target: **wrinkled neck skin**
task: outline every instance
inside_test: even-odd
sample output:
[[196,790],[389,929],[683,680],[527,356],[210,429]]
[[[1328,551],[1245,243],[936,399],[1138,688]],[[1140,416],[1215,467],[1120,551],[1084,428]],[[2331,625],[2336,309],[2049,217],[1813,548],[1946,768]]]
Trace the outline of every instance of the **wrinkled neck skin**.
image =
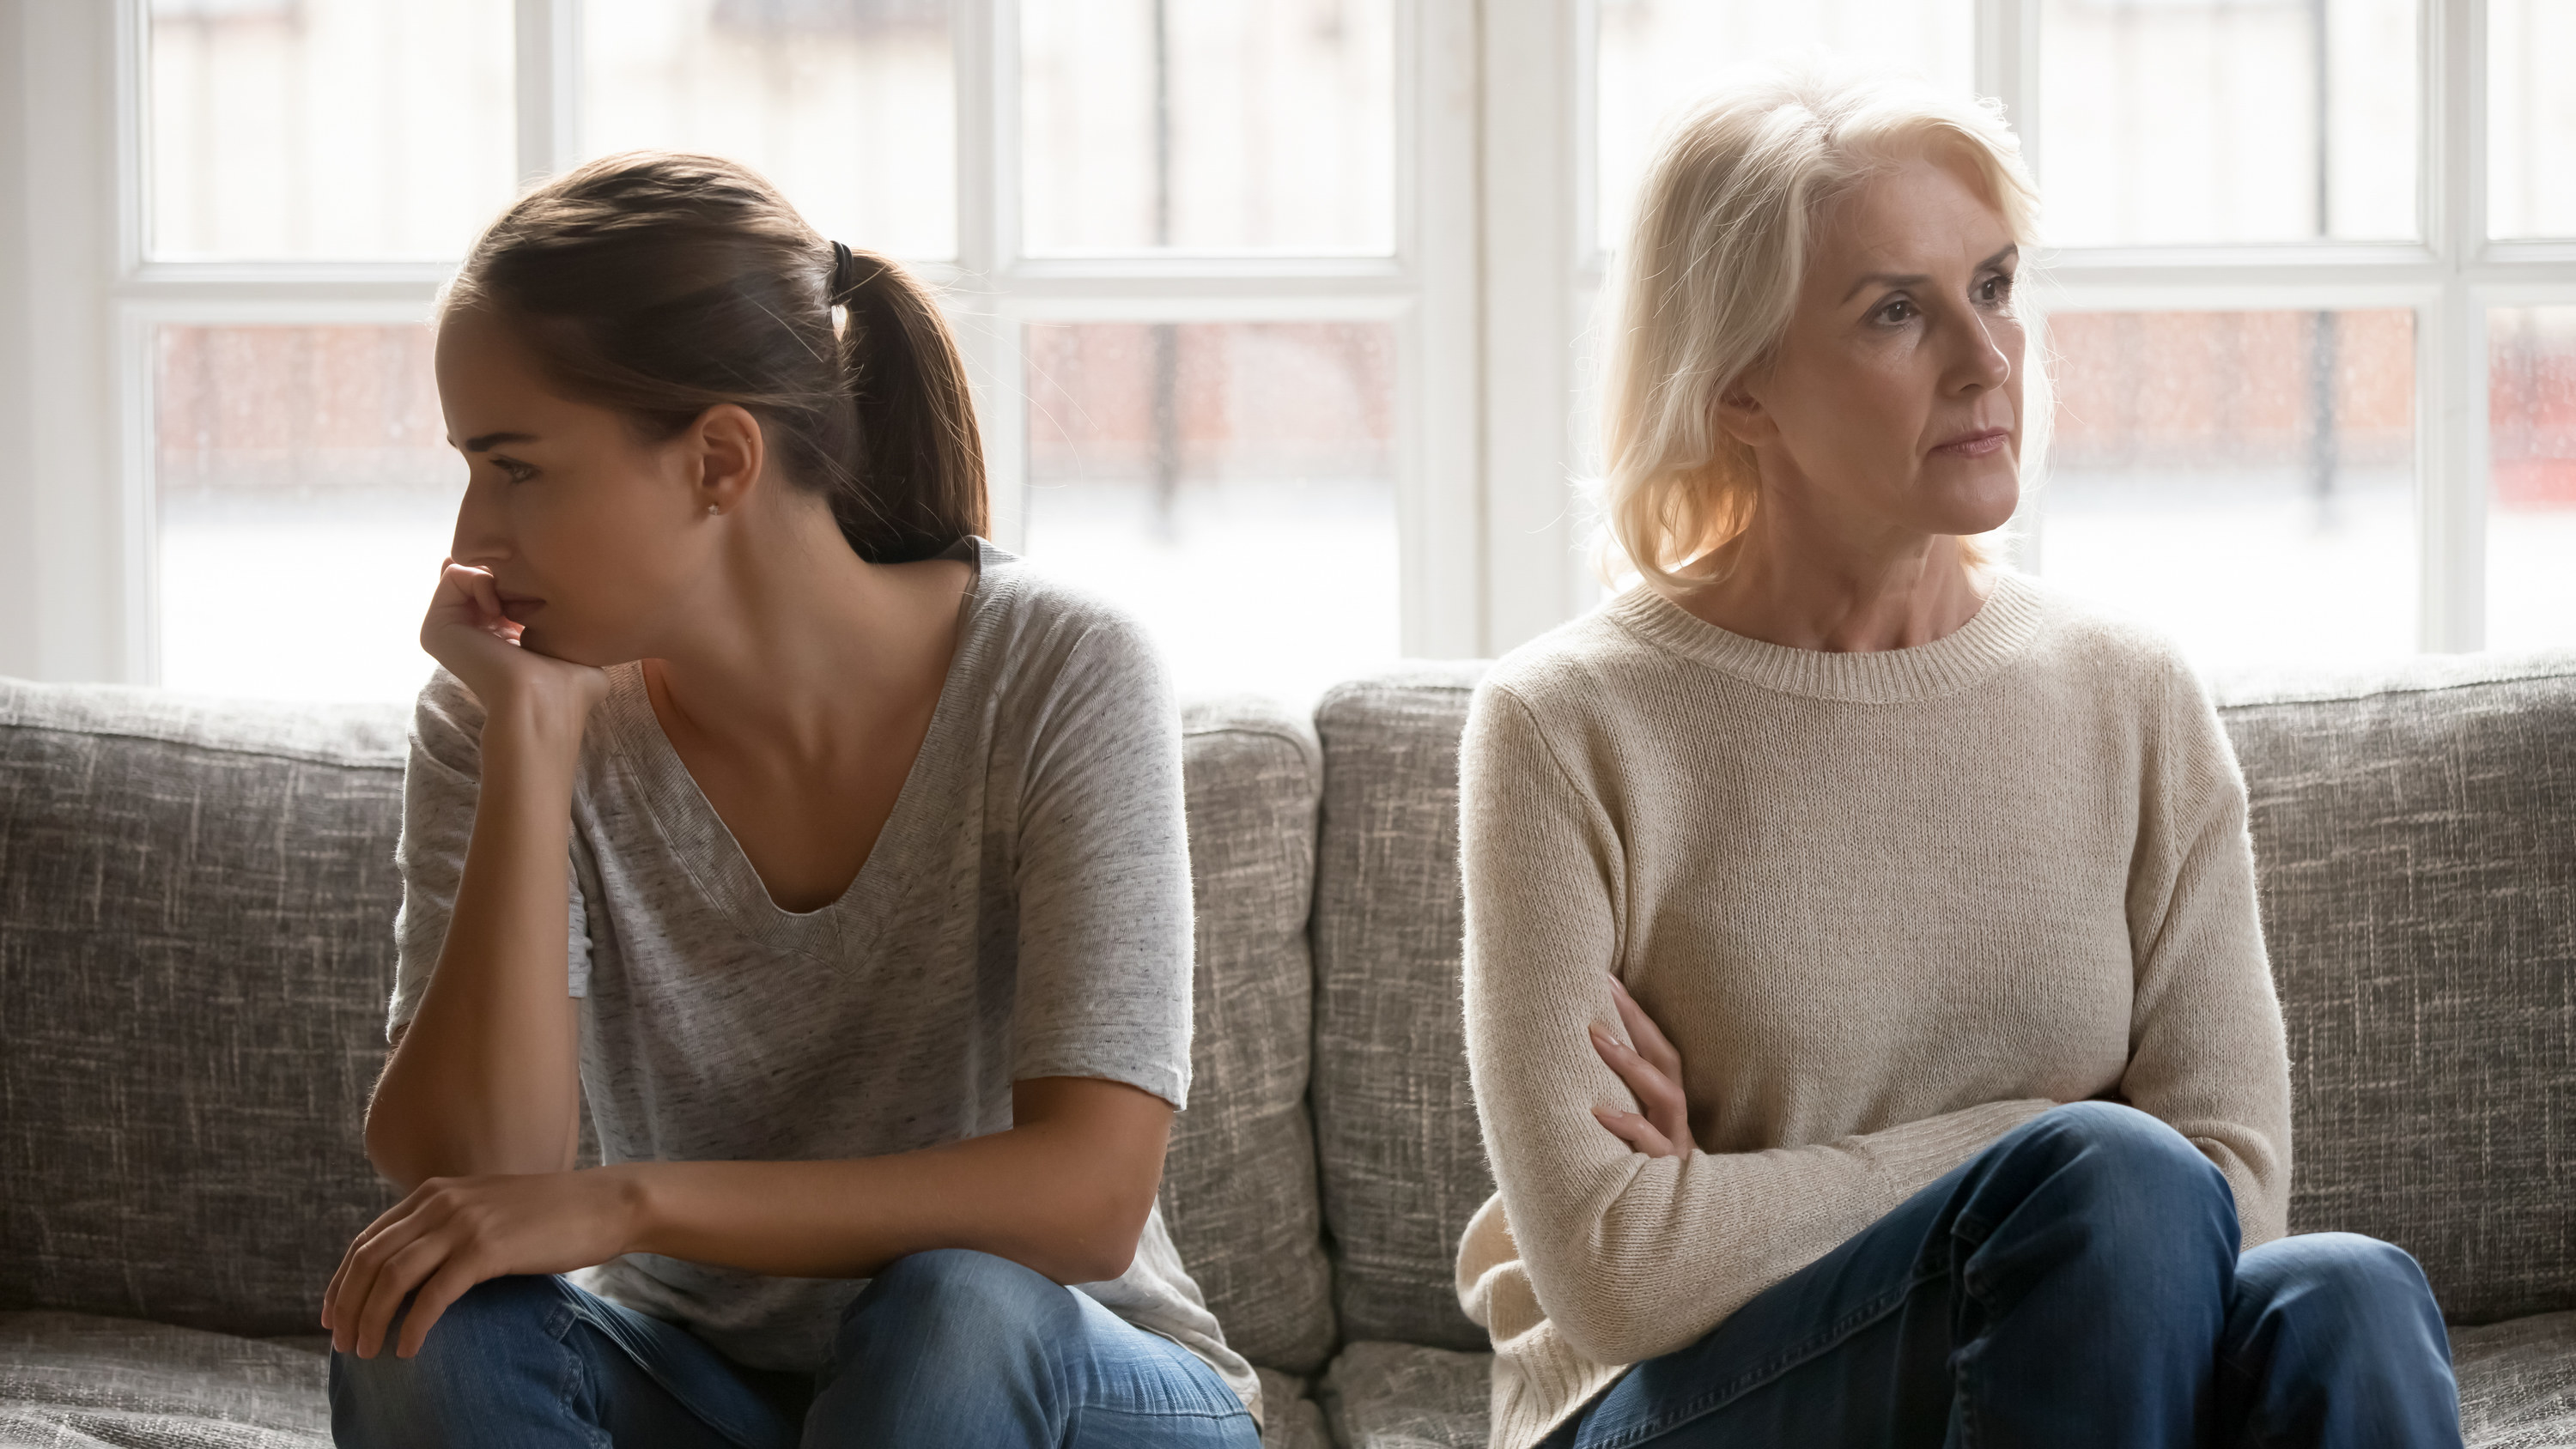
[[1785,647],[1832,652],[1875,652],[1927,645],[1961,628],[1977,614],[1993,584],[1991,575],[1971,567],[1957,535],[1920,533],[1852,510],[1835,510],[1830,494],[1781,475],[1795,468],[1785,457],[1762,457],[1763,489],[1748,530],[1684,568],[1683,576],[1707,578],[1675,601],[1702,620],[1743,636]]

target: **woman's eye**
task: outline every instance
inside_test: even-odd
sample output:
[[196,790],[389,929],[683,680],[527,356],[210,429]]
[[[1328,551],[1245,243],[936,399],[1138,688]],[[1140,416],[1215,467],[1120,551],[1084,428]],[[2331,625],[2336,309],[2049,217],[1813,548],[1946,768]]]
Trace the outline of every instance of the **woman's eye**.
[[1999,274],[1986,279],[1979,289],[1979,300],[1986,302],[2000,302],[2009,297],[2013,286],[2013,278],[2008,275]]
[[1911,302],[1905,299],[1895,299],[1883,305],[1878,313],[1879,320],[1885,323],[1901,323],[1909,319],[1915,313]]
[[535,469],[514,459],[495,457],[492,461],[512,483],[523,482],[534,475]]

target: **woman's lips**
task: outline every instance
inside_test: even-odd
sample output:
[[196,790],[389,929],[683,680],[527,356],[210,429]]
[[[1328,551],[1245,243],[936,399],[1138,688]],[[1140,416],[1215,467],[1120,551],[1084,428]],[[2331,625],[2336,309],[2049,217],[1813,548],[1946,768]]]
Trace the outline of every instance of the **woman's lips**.
[[1932,453],[1966,457],[1979,457],[1988,455],[2003,447],[2009,438],[2009,429],[1991,428],[1964,434],[1936,446]]

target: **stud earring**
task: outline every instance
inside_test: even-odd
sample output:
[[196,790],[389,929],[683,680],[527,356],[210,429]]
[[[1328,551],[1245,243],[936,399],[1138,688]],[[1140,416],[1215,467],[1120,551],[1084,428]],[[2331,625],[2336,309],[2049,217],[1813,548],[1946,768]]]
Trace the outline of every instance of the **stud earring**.
[[708,515],[716,515],[720,513],[720,507],[714,504],[710,504],[707,509]]

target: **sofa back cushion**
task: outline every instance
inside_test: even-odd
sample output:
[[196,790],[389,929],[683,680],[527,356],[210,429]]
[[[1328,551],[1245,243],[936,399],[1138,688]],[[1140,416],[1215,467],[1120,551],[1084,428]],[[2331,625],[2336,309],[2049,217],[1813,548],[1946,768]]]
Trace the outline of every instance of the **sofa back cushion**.
[[287,708],[209,704],[144,691],[0,683],[0,1103],[0,1308],[68,1308],[255,1335],[316,1331],[320,1293],[346,1244],[389,1200],[361,1152],[361,1111],[381,1063],[398,883],[393,858],[401,785],[403,712],[395,708]]
[[[2421,1259],[2446,1312],[2463,1323],[2576,1307],[2576,1194],[2567,1191],[2576,1110],[2576,654],[2410,661],[2368,676],[2299,685],[2240,680],[2222,686],[2223,715],[2248,779],[2267,940],[2287,1019],[2294,1088],[2293,1229],[2359,1231],[2400,1244]],[[1475,672],[1465,667],[1357,681],[1327,695],[1317,719],[1327,761],[1315,927],[1317,983],[1314,1107],[1343,1333],[1460,1348],[1484,1343],[1456,1306],[1452,1270],[1459,1233],[1490,1190],[1463,1056],[1458,999],[1460,908],[1455,856],[1456,746]]]
[[[363,1105],[380,1067],[399,883],[394,868],[407,710],[207,703],[147,691],[0,682],[0,1165],[0,1309],[65,1308],[248,1334],[313,1333],[321,1291],[347,1242],[392,1199],[363,1156]],[[1305,936],[1321,761],[1309,727],[1272,705],[1192,707],[1185,728],[1199,948],[1193,1105],[1176,1126],[1164,1194],[1170,1228],[1221,1320],[1248,1358],[1300,1372],[1319,1367],[1334,1339],[1305,1110],[1310,969]]]
[[2420,1260],[2447,1315],[2468,1324],[2576,1306],[2576,1041],[2576,654],[2414,661],[2373,675],[2305,685],[2233,681],[2222,686],[2223,715],[2248,779],[2266,935],[2287,1018],[2294,1092],[2292,1231],[2351,1230],[2395,1242]]
[[1454,1287],[1454,1257],[1464,1225],[1493,1189],[1467,1074],[1459,996],[1462,918],[1457,853],[1457,746],[1477,668],[1456,666],[1420,669],[1339,685],[1324,697],[1316,717],[1326,761],[1314,927],[1316,977],[1314,1114],[1341,1329],[1348,1340],[1391,1339],[1448,1348],[1486,1348],[1486,1336],[1461,1312]]
[[1268,702],[1254,700],[1193,705],[1185,711],[1187,807],[1196,918],[1193,1083],[1189,1109],[1176,1120],[1161,1197],[1167,1227],[1234,1347],[1257,1364],[1301,1374],[1319,1371],[1336,1343],[1329,1270],[1320,1240],[1315,1146],[1307,1113],[1312,967],[1307,931],[1315,873],[1315,819],[1324,772],[1310,724]]

